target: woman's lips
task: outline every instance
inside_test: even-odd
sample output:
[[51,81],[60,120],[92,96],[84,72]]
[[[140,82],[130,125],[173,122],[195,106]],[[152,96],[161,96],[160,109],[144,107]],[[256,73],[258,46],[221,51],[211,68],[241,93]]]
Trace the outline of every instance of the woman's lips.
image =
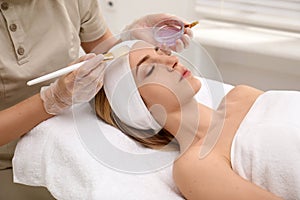
[[188,70],[185,70],[182,75],[185,79],[187,77],[192,73]]
[[184,70],[180,79],[181,80],[184,78],[188,77],[189,75],[190,77],[191,72],[188,70]]

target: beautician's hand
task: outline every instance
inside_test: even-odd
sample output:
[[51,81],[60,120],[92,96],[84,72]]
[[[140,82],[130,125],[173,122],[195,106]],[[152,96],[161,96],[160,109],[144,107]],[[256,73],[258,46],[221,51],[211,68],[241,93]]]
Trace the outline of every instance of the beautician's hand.
[[49,87],[41,89],[40,95],[43,101],[46,112],[50,114],[56,115],[60,113],[73,104],[79,103],[86,102],[90,101],[95,95],[99,91],[103,84],[103,77],[105,69],[105,63],[102,62],[104,58],[102,54],[97,55],[93,54],[88,54],[81,57],[71,64],[74,64],[86,60],[90,60],[76,70],[58,79],[53,83]]
[[[147,15],[135,21],[131,24],[125,27],[122,34],[121,33],[121,38],[123,41],[126,40],[131,40],[138,39],[146,41],[154,45],[159,46],[158,44],[153,37],[152,28],[154,25],[161,21],[168,19],[176,19],[182,21],[182,20],[177,17],[173,15],[163,13],[161,14],[155,14]],[[185,28],[184,34],[181,38],[176,41],[176,45],[174,45],[171,49],[178,52],[182,51],[183,49],[188,47],[190,42],[190,40],[193,36],[192,32],[190,28]],[[184,21],[183,20],[184,24],[188,24]]]

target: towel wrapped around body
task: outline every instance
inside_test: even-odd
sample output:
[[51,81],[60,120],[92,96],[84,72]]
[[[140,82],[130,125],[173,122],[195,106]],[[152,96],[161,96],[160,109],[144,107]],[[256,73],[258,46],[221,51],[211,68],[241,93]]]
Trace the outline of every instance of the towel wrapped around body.
[[253,105],[240,126],[233,141],[231,152],[231,161],[234,171],[244,178],[269,191],[287,200],[291,200],[300,199],[300,122],[299,118],[300,112],[300,92],[292,91],[269,91],[260,96]]

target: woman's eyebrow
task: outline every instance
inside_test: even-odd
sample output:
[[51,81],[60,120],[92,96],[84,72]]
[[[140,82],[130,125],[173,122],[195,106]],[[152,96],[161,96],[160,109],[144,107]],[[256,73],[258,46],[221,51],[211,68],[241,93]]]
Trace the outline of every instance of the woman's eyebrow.
[[142,63],[149,59],[150,57],[151,56],[147,55],[144,57],[137,63],[136,68],[136,74],[137,74],[139,67]]
[[141,65],[141,64],[150,58],[150,57],[151,56],[147,55],[141,59],[137,64],[137,66]]

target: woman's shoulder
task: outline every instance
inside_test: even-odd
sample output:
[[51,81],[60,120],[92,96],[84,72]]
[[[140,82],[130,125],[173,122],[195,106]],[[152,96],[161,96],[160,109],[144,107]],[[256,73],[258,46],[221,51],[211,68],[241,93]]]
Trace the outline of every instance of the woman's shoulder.
[[248,110],[260,95],[264,93],[263,91],[247,85],[237,85],[230,91],[228,93],[223,99],[220,104],[218,110],[224,110],[228,111],[233,110],[233,111],[237,109]]
[[226,96],[226,98],[235,98],[248,97],[252,96],[256,98],[260,95],[264,93],[263,91],[258,89],[251,86],[245,85],[236,85]]
[[[223,162],[224,166],[227,165],[231,166],[230,165],[230,161],[226,160],[223,155],[224,154],[220,154],[218,150],[216,150],[212,149],[206,156],[201,156],[201,146],[198,145],[198,143],[196,143],[193,145],[178,157],[174,163],[174,172],[183,173],[188,173],[194,170],[194,169],[197,170],[197,168],[203,168],[207,167],[210,168],[211,163],[214,162],[219,162],[219,163]],[[186,170],[189,169],[191,170]]]
[[[214,190],[214,184],[207,185],[209,182],[212,183],[212,178],[217,181],[216,175],[221,176],[226,174],[220,174],[221,171],[227,170],[231,168],[229,162],[222,156],[216,152],[213,151],[203,158],[200,158],[200,150],[199,146],[194,146],[189,149],[184,153],[174,162],[173,169],[173,174],[174,180],[179,189],[184,195],[184,196],[192,198],[193,194],[201,190],[201,187],[205,185],[206,189],[210,190]],[[216,165],[218,167],[212,167]]]

